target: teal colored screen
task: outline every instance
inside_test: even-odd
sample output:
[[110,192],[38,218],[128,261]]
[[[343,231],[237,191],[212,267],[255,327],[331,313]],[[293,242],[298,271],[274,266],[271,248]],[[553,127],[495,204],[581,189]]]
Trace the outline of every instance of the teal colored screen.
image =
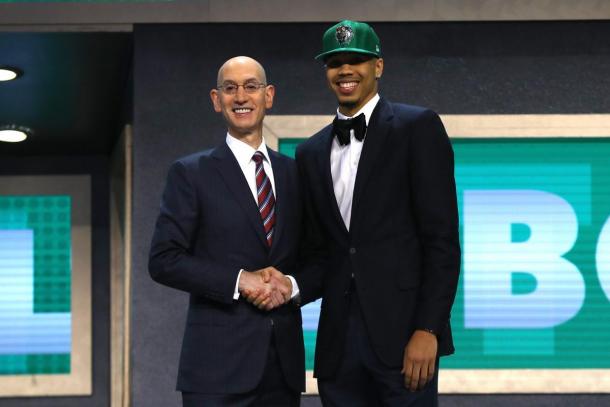
[[64,374],[70,372],[71,338],[71,196],[0,196],[0,375],[31,374]]
[[[460,216],[460,236],[463,254],[460,282],[451,317],[456,354],[442,359],[441,367],[455,369],[521,369],[610,368],[610,207],[610,139],[452,139],[455,156],[455,175]],[[307,368],[312,369],[319,302],[303,307]],[[280,139],[280,152],[293,156],[296,147],[303,139]]]

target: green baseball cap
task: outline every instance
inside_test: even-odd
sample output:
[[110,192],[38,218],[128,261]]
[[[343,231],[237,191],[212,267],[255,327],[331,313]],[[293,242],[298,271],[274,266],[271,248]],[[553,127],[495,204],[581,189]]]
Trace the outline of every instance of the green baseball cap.
[[322,42],[322,53],[316,56],[315,59],[322,59],[332,54],[344,52],[350,52],[371,55],[377,57],[381,57],[381,51],[379,38],[371,26],[365,23],[348,20],[344,20],[339,23],[329,28],[324,34]]

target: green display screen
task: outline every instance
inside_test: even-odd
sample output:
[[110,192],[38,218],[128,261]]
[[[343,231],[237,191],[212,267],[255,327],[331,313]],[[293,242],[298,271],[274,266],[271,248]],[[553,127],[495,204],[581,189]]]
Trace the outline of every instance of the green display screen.
[[[455,172],[460,218],[460,235],[463,252],[463,260],[460,280],[451,320],[456,348],[456,354],[442,359],[441,367],[452,369],[539,369],[610,368],[610,214],[610,139],[452,139],[455,155]],[[312,368],[319,302],[303,307],[308,370]],[[280,152],[293,156],[296,146],[304,139],[279,139]]]
[[70,372],[71,345],[71,196],[0,196],[0,375],[31,374],[64,374]]

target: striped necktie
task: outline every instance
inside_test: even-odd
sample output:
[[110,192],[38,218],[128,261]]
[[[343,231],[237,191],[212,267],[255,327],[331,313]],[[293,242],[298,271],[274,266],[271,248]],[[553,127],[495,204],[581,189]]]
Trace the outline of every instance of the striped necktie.
[[268,246],[272,246],[275,221],[275,199],[270,180],[265,171],[263,165],[264,156],[260,151],[256,151],[252,158],[256,165],[255,175],[256,177],[256,182],[258,205],[266,236]]

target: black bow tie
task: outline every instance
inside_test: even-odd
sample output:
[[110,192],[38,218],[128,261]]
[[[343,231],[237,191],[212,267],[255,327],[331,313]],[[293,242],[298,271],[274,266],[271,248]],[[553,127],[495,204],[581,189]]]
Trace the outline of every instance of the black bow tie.
[[364,138],[366,131],[366,121],[364,113],[361,114],[351,119],[343,120],[337,118],[336,116],[333,122],[333,131],[336,135],[340,144],[342,145],[346,145],[350,144],[350,130],[353,129],[354,130],[354,134],[357,140],[362,141]]

